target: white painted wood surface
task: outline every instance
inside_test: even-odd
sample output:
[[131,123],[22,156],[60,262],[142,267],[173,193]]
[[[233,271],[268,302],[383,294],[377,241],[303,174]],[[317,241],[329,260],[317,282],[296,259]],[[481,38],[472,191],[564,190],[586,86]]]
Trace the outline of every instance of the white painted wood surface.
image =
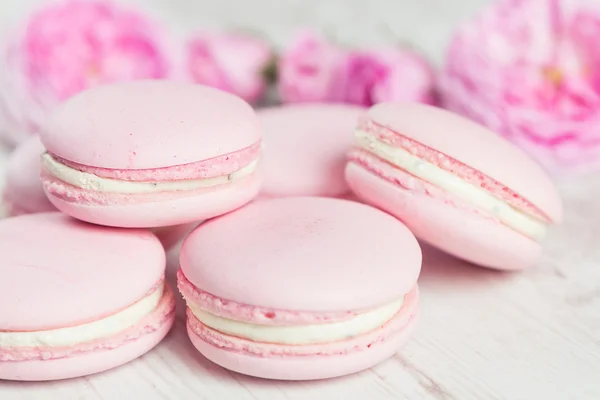
[[[600,178],[600,174],[562,184],[567,216],[562,225],[552,230],[546,242],[544,259],[538,267],[523,273],[505,274],[474,267],[430,249],[425,249],[425,261],[420,281],[422,297],[422,318],[413,339],[395,357],[373,369],[351,376],[327,381],[294,383],[265,381],[228,372],[206,360],[195,351],[185,334],[182,307],[174,330],[154,351],[127,365],[108,372],[84,378],[51,383],[24,383],[0,382],[0,400],[99,399],[113,400],[128,399],[152,400],[156,399],[259,400],[349,399],[516,400],[600,400],[600,201]],[[276,3],[271,0],[236,1],[178,0],[138,0],[176,21],[185,29],[201,24],[250,27],[265,33],[282,45],[297,27],[313,24],[325,28],[346,42],[371,44],[399,38],[413,42],[439,60],[445,39],[453,24],[486,0],[368,0],[283,0]],[[35,0],[3,0],[0,10],[0,23],[6,23],[14,11]],[[176,251],[170,253],[169,274],[171,282],[176,266]],[[0,177],[4,163],[3,153],[0,157]]]

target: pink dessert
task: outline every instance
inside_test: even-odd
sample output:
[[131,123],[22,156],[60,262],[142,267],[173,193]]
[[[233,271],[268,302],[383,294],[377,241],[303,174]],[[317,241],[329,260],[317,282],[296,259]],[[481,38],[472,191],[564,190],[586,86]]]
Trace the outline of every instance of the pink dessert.
[[264,169],[265,177],[261,191],[261,197],[313,196],[342,197],[351,193],[344,179],[345,155],[352,145],[352,130],[358,119],[366,110],[362,107],[337,104],[318,104],[290,105],[264,109],[258,112],[263,126],[264,144]]
[[541,167],[510,143],[482,126],[444,110],[420,104],[383,103],[370,109],[367,116],[358,124],[355,133],[355,147],[350,153],[346,173],[347,181],[357,197],[396,216],[405,223],[417,237],[454,255],[477,264],[497,269],[516,270],[535,264],[541,253],[541,242],[549,225],[560,221],[562,214],[561,201],[553,184]]
[[185,241],[181,250],[178,286],[187,303],[187,329],[192,343],[207,358],[224,367],[243,374],[272,379],[298,380],[321,379],[349,374],[372,367],[393,355],[408,338],[414,327],[418,309],[417,279],[421,264],[421,253],[417,241],[408,229],[393,217],[374,208],[347,200],[313,197],[297,197],[265,200],[253,203],[240,210],[206,222],[192,232]]
[[158,239],[147,230],[122,230],[86,224],[59,213],[42,213],[6,219],[0,222],[0,300],[0,379],[32,381],[63,379],[97,373],[126,363],[142,355],[159,343],[168,332],[174,321],[174,296],[164,281],[165,265],[165,253]]
[[258,192],[262,180],[258,165],[261,143],[260,123],[253,109],[241,99],[222,91],[204,86],[161,81],[138,81],[99,87],[75,96],[59,106],[40,138],[48,151],[42,159],[44,189],[52,203],[64,213],[88,222],[117,227],[155,227],[187,224],[229,212],[249,202]]
[[56,211],[56,209],[45,195],[40,177],[40,157],[46,151],[37,137],[31,137],[12,152],[7,162],[6,175],[6,185],[3,192],[3,205],[8,216],[13,216],[24,214]]

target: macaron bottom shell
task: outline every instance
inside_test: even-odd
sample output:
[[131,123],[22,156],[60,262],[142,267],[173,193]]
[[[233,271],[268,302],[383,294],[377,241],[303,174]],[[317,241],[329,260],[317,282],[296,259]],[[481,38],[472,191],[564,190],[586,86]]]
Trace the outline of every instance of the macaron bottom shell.
[[[140,197],[130,196],[128,203],[112,199],[111,193],[98,193],[87,191],[78,195],[68,194],[70,190],[81,191],[60,181],[45,180],[44,189],[49,199],[61,212],[83,221],[106,226],[129,228],[147,228],[185,224],[211,218],[234,210],[251,201],[259,191],[263,176],[257,172],[236,182],[220,185],[210,189],[170,195],[166,192],[155,196],[147,195]],[[77,201],[78,197],[83,199],[84,195],[96,198],[94,202]]]
[[[52,348],[47,353],[48,358],[41,358],[13,361],[0,361],[0,379],[4,380],[27,381],[48,381],[74,378],[102,372],[125,364],[143,355],[160,343],[169,332],[174,323],[175,315],[175,298],[173,292],[168,285],[165,285],[165,292],[157,308],[137,325],[132,326],[132,330],[142,330],[138,337],[131,338],[125,333],[118,334],[113,337],[106,337],[106,343],[99,339],[96,345],[97,349],[87,351],[83,349],[79,351],[78,346],[57,350],[65,352],[60,356],[52,359]],[[155,328],[147,328],[145,324],[156,324]]]
[[[407,225],[416,237],[450,254],[475,264],[501,270],[522,270],[536,263],[542,253],[540,243],[519,233],[496,220],[466,207],[456,207],[460,200],[450,202],[427,193],[418,192],[390,182],[364,167],[351,161],[346,168],[346,178],[351,188],[358,198],[395,216]],[[419,180],[411,175],[411,179]]]
[[[272,343],[263,343],[251,342],[214,331],[208,335],[214,335],[212,343],[198,332],[198,327],[202,330],[207,329],[197,320],[192,320],[193,316],[188,310],[187,331],[191,341],[198,351],[211,361],[227,369],[243,374],[261,378],[277,380],[314,380],[332,378],[352,374],[373,367],[394,355],[410,337],[416,325],[418,317],[418,290],[416,286],[405,298],[405,303],[398,313],[384,325],[369,333],[337,342],[308,345],[285,346]],[[248,342],[240,346],[235,344],[240,341]],[[214,342],[222,342],[221,347]],[[247,346],[252,347],[249,352]],[[294,347],[298,347],[296,353]]]
[[170,330],[174,317],[169,322],[164,324],[159,329],[140,338],[116,348],[86,353],[76,356],[58,359],[9,362],[0,362],[0,379],[19,381],[45,381],[66,379],[99,373],[125,364],[143,355],[160,343]]

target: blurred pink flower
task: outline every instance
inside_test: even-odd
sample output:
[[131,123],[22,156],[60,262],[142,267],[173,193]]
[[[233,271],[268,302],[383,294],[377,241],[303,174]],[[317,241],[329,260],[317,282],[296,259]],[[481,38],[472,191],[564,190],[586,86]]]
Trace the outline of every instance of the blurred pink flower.
[[232,33],[202,33],[195,36],[189,41],[187,51],[187,66],[190,77],[194,82],[217,88],[235,94],[249,102],[253,103],[257,101],[264,95],[266,88],[266,82],[265,71],[273,56],[272,49],[267,42],[256,37]]
[[500,0],[482,11],[479,15],[459,28],[450,44],[441,81],[442,98],[445,106],[489,126],[528,152],[551,172],[557,175],[600,169],[600,43],[600,14],[598,10],[586,9],[576,0],[562,0],[559,14],[549,0]]
[[346,50],[310,32],[305,32],[298,37],[284,54],[279,65],[279,83],[280,95],[283,102],[341,102],[367,106],[386,101],[414,101],[426,103],[433,103],[435,99],[434,92],[434,74],[428,63],[417,53],[399,48],[388,48],[377,50]]
[[393,101],[411,101],[431,104],[435,103],[434,88],[434,74],[429,64],[421,56],[416,53],[396,48],[389,48],[380,50],[366,51],[354,51],[349,53],[346,59],[343,77],[343,87],[341,99],[343,102],[367,106],[382,102]]
[[297,36],[289,48],[282,54],[278,67],[279,96],[284,103],[337,101],[340,97],[340,78],[344,67],[345,55],[341,48],[329,42],[322,37],[307,31]]
[[57,103],[81,91],[94,86],[114,82],[141,79],[159,79],[169,77],[172,69],[171,60],[166,50],[163,31],[140,12],[126,8],[115,2],[96,0],[69,0],[50,4],[31,14],[22,30],[12,37],[6,45],[0,66],[2,97],[1,102],[5,121],[12,121],[15,126],[2,127],[3,131],[9,130],[21,134],[8,140],[20,141],[24,133],[33,133],[43,125],[47,113]]

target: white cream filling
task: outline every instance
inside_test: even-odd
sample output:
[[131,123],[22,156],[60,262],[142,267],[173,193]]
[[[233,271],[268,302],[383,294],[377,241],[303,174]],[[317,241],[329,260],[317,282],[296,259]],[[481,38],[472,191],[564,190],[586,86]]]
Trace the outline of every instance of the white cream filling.
[[355,142],[357,146],[402,169],[419,178],[432,184],[494,216],[507,226],[523,234],[536,240],[542,240],[548,228],[546,223],[526,213],[516,209],[506,202],[496,197],[487,191],[469,183],[449,172],[420,158],[413,155],[404,149],[395,147],[378,140],[373,136],[363,131],[357,130],[355,134]]
[[223,333],[257,342],[290,345],[303,345],[325,343],[347,339],[365,334],[382,326],[397,314],[403,304],[403,298],[386,305],[357,315],[347,320],[336,322],[310,325],[288,326],[254,324],[223,318],[187,304],[192,312],[201,323],[213,329]]
[[183,180],[159,182],[136,182],[104,178],[74,169],[57,161],[52,155],[46,153],[42,155],[42,163],[45,170],[60,180],[74,186],[87,190],[91,190],[99,192],[104,192],[128,194],[136,194],[192,190],[211,187],[223,184],[246,177],[254,172],[258,165],[259,159],[255,160],[239,170],[228,175],[210,178],[193,180]]
[[56,329],[40,331],[20,331],[0,332],[0,347],[36,347],[40,346],[57,347],[73,346],[98,339],[112,336],[118,334],[135,325],[146,316],[154,311],[162,298],[164,290],[164,285],[159,285],[156,290],[131,306],[114,314],[96,321],[80,325]]

